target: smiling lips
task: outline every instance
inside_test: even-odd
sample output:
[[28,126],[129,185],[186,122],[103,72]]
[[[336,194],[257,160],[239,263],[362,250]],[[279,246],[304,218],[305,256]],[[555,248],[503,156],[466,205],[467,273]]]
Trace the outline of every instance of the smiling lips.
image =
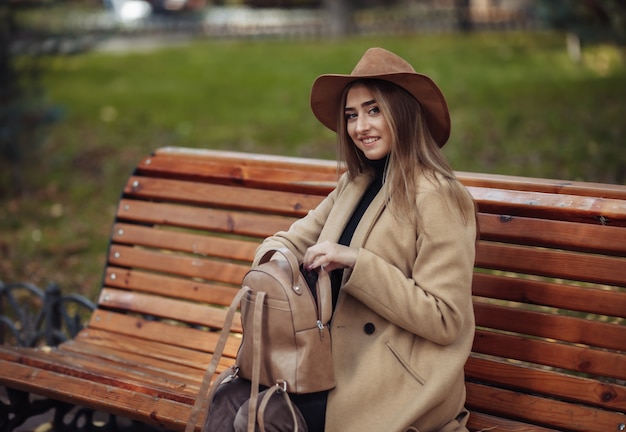
[[362,138],[361,141],[364,145],[370,145],[376,142],[381,138],[378,137],[369,137],[365,138]]

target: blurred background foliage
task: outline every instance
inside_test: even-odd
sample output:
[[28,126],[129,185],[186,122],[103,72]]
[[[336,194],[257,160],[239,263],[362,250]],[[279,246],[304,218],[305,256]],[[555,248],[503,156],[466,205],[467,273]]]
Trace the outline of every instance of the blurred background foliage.
[[28,281],[45,287],[51,280],[59,283],[65,292],[78,292],[94,298],[98,291],[113,216],[124,182],[141,157],[162,146],[201,147],[335,159],[334,136],[315,120],[308,106],[309,89],[315,76],[327,72],[348,73],[368,46],[382,46],[397,53],[437,81],[448,98],[454,130],[445,151],[456,170],[624,184],[626,180],[626,159],[623,148],[626,125],[626,73],[624,39],[624,2],[616,1],[531,0],[499,2],[500,8],[477,8],[469,1],[322,2],[256,1],[254,5],[206,4],[199,0],[151,4],[134,10],[135,19],[121,19],[122,6],[146,0],[126,0],[122,5],[46,1],[0,0],[0,281]]

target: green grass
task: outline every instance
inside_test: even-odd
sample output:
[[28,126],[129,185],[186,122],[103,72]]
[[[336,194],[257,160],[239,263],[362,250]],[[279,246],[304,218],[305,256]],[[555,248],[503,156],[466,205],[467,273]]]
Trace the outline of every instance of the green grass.
[[141,157],[164,145],[215,148],[334,159],[334,137],[313,118],[308,105],[309,88],[316,75],[329,72],[348,73],[368,46],[382,46],[398,53],[439,83],[448,99],[454,128],[445,152],[456,170],[618,183],[626,182],[626,159],[622,145],[626,130],[626,71],[623,52],[612,46],[587,47],[581,64],[572,63],[565,50],[563,34],[488,33],[471,35],[423,35],[357,38],[341,41],[195,41],[183,47],[164,48],[153,52],[116,54],[96,52],[49,60],[45,80],[48,99],[65,110],[65,118],[51,128],[44,143],[25,160],[28,194],[12,199],[5,166],[0,164],[0,281],[30,281],[44,286],[50,281],[58,281],[65,292],[79,292],[95,298],[100,281],[110,228],[119,195],[126,178]]

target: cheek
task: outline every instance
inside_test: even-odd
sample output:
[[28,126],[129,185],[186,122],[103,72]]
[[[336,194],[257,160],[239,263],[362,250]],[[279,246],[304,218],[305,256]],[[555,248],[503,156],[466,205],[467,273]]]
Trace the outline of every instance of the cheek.
[[378,120],[377,125],[378,128],[383,134],[388,135],[389,135],[389,126],[384,117],[382,116],[381,116],[376,120]]

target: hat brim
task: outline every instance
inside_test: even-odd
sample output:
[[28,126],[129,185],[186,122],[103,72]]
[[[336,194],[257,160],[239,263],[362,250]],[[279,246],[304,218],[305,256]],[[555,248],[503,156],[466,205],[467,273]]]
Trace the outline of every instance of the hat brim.
[[425,119],[431,134],[441,148],[449,139],[451,126],[449,111],[444,95],[436,84],[428,76],[417,73],[401,72],[397,73],[358,76],[341,74],[328,74],[319,76],[313,83],[310,101],[311,109],[318,120],[327,127],[336,132],[339,113],[343,108],[341,98],[345,87],[352,82],[361,79],[378,79],[391,82],[403,88],[416,98],[422,107]]

